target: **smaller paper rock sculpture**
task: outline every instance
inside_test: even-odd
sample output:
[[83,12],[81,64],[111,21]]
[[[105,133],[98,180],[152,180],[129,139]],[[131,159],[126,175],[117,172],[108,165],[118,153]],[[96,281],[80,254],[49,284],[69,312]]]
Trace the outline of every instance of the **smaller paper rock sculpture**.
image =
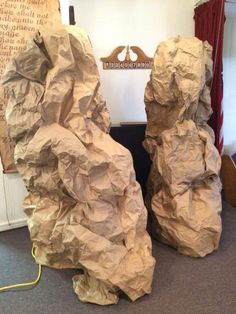
[[99,77],[90,42],[86,33],[78,27],[70,27],[47,32],[42,36],[36,36],[30,43],[25,51],[15,57],[8,66],[4,78],[4,84],[9,87],[10,98],[6,111],[6,115],[10,135],[15,141],[15,162],[29,192],[24,202],[25,211],[28,217],[28,225],[31,238],[35,245],[37,262],[55,268],[77,268],[83,270],[83,274],[76,275],[73,279],[73,286],[81,301],[104,305],[117,303],[121,289],[132,301],[151,291],[151,286],[155,261],[151,254],[151,240],[146,231],[147,212],[143,202],[140,186],[136,181],[130,152],[113,140],[109,135],[110,119],[105,103],[99,92]]
[[214,133],[207,123],[212,111],[210,103],[210,95],[209,84],[212,74],[211,47],[207,42],[203,42],[195,38],[182,38],[178,37],[165,41],[158,46],[154,58],[154,63],[150,78],[145,90],[145,99],[147,119],[146,135],[144,145],[152,160],[152,165],[147,185],[148,191],[146,202],[153,218],[153,233],[163,242],[178,249],[181,253],[195,257],[202,257],[218,248],[221,232],[221,183],[219,177],[221,162],[218,152],[214,146]]

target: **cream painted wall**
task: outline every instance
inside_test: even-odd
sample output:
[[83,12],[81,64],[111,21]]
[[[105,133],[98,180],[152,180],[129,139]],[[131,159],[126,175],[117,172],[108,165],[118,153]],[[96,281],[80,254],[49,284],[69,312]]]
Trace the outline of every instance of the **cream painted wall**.
[[[98,58],[108,55],[117,45],[137,45],[144,49],[147,55],[153,56],[157,45],[161,41],[171,36],[193,36],[193,16],[194,0],[128,0],[78,0],[74,1],[64,0],[60,0],[62,20],[64,24],[68,23],[68,8],[69,4],[75,6],[77,23],[81,26],[88,32],[92,42],[99,69],[101,76],[102,90],[110,111],[113,123],[124,121],[142,121],[146,120],[143,100],[144,88],[149,78],[150,70],[108,71],[102,70],[101,63]],[[22,210],[22,204],[26,191],[22,181],[18,174],[3,174],[0,162],[0,231],[25,225],[26,218]],[[9,214],[7,219],[6,210]]]
[[65,24],[69,24],[69,0],[59,0],[60,5],[61,19],[62,23]]
[[234,4],[226,3],[225,9],[226,21],[225,26],[224,41],[223,64],[224,86],[224,97],[223,101],[224,119],[224,124],[223,128],[224,136],[225,152],[232,154],[236,151],[236,96],[235,79],[234,79],[236,71],[236,3]]
[[136,45],[141,47],[148,56],[153,56],[158,43],[170,37],[179,35],[184,36],[193,36],[194,26],[193,18],[194,0],[128,0],[70,0],[69,3],[75,7],[75,16],[77,24],[87,31],[91,39],[101,78],[101,90],[106,101],[111,115],[112,122],[117,123],[124,121],[145,121],[146,119],[143,98],[145,86],[149,78],[150,70],[103,70],[100,58],[107,56],[111,53],[114,48],[120,45]]

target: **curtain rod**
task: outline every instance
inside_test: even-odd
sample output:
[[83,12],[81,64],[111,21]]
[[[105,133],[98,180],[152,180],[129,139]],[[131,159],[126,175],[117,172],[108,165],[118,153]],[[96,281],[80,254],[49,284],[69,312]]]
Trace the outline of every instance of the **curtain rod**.
[[[197,7],[209,1],[210,0],[202,0],[198,1],[195,5],[195,7]],[[236,1],[230,0],[225,0],[225,3],[236,4]]]

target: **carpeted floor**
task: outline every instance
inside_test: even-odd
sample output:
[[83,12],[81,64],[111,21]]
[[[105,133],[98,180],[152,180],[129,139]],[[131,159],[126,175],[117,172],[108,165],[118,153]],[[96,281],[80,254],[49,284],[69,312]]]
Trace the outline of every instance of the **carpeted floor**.
[[[196,259],[183,256],[172,249],[157,242],[153,242],[153,253],[157,260],[157,264],[154,277],[152,294],[144,297],[133,303],[126,298],[122,298],[117,305],[104,307],[92,304],[82,304],[73,291],[71,277],[77,272],[73,270],[54,270],[44,267],[41,281],[36,287],[19,291],[4,292],[0,294],[0,314],[48,314],[68,314],[73,313],[90,314],[109,314],[114,313],[146,314],[150,313],[165,314],[236,314],[236,208],[224,203],[222,216],[223,220],[223,234],[219,250],[203,259]],[[29,281],[35,278],[37,272],[37,268],[30,255],[31,245],[26,227],[16,230],[0,233],[0,286],[13,283]]]

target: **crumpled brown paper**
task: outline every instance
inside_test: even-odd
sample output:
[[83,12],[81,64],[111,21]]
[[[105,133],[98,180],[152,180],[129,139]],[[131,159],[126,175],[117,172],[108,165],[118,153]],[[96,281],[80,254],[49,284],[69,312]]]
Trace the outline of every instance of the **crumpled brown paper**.
[[36,36],[25,51],[14,58],[8,66],[4,78],[4,84],[9,87],[11,95],[6,114],[10,136],[15,139],[15,162],[29,192],[24,202],[24,208],[27,215],[31,238],[36,246],[36,258],[38,263],[57,268],[81,268],[85,273],[76,275],[73,279],[74,290],[83,302],[91,302],[104,305],[118,303],[120,289],[134,300],[151,291],[151,286],[155,261],[151,254],[151,242],[146,230],[147,213],[143,201],[140,187],[136,180],[131,155],[128,150],[113,140],[109,135],[110,119],[105,103],[99,92],[99,77],[90,42],[86,33],[79,28],[70,27]]
[[218,152],[214,146],[214,133],[207,123],[212,111],[210,104],[210,94],[209,85],[212,73],[211,47],[207,42],[203,42],[195,38],[182,38],[178,37],[165,41],[159,45],[154,57],[154,63],[150,78],[145,91],[145,100],[148,123],[147,124],[144,146],[152,158],[152,165],[147,185],[148,191],[146,201],[153,218],[153,228],[154,234],[165,243],[177,248],[180,253],[196,257],[202,257],[216,249],[219,243],[221,232],[221,184],[219,178],[221,162]]

